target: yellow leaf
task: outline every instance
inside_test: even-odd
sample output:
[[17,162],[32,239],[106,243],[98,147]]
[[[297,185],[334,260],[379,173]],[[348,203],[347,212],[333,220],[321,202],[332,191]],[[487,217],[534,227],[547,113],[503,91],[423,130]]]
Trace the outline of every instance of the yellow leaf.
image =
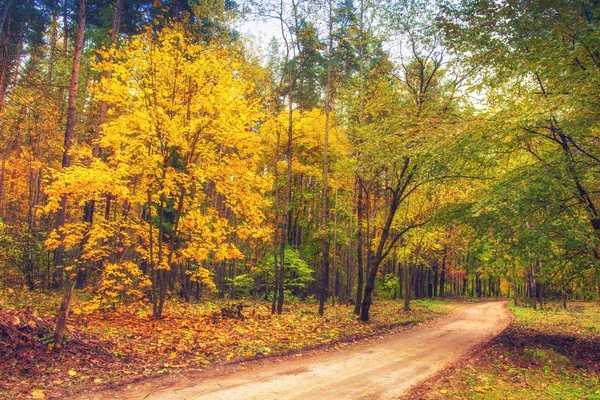
[[445,394],[449,391],[445,389],[441,389],[440,392],[441,394]]
[[68,374],[73,377],[77,375],[77,371],[74,370],[72,369],[68,371]]
[[37,389],[33,391],[31,395],[32,397],[32,399],[44,399],[46,398],[45,393],[44,391],[40,389]]
[[170,359],[172,359],[176,358],[178,354],[176,353],[178,352],[171,352],[169,356]]
[[98,378],[97,378],[92,382],[97,383],[101,383],[102,381],[102,379]]

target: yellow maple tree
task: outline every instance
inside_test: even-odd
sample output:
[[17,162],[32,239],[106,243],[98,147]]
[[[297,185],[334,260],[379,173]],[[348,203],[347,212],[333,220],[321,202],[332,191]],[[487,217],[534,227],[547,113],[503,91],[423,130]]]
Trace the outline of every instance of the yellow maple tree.
[[[104,156],[91,159],[90,148],[83,145],[76,147],[74,165],[61,172],[47,191],[49,198],[47,212],[55,209],[61,196],[66,194],[80,205],[91,199],[101,202],[108,194],[121,213],[92,229],[73,224],[64,226],[63,241],[86,244],[89,248],[84,252],[114,263],[124,258],[135,259],[151,278],[154,316],[160,317],[170,284],[172,267],[185,268],[185,273],[208,283],[210,277],[202,263],[244,257],[232,240],[235,236],[241,239],[263,237],[269,234],[263,223],[263,210],[267,204],[263,196],[267,183],[259,171],[260,139],[255,127],[261,115],[262,102],[252,78],[257,67],[247,62],[233,49],[194,43],[181,24],[155,32],[149,29],[118,47],[106,50],[101,60],[95,65],[98,72],[111,71],[110,79],[103,79],[94,90],[95,96],[109,105],[108,118],[97,141]],[[108,253],[97,249],[102,238],[117,234],[115,224],[129,232],[118,246],[114,240],[105,240],[103,246],[112,243]],[[47,244],[51,248],[59,235],[54,234]]]

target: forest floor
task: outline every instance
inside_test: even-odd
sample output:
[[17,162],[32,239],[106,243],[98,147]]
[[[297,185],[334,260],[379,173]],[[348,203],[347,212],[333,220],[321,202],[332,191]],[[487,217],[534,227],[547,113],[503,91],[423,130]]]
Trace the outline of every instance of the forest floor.
[[459,304],[451,314],[416,328],[392,335],[380,336],[348,345],[343,349],[320,350],[310,354],[301,354],[291,357],[280,357],[218,368],[187,376],[168,376],[131,385],[127,390],[89,394],[89,399],[106,399],[113,398],[158,400],[181,399],[315,399],[323,400],[352,399],[395,399],[411,386],[463,357],[477,346],[490,340],[510,324],[511,316],[505,307],[506,301],[496,301],[471,304]]
[[[0,375],[0,398],[84,398],[94,393],[125,389],[150,377],[165,376],[191,376],[227,366],[239,366],[252,360],[289,358],[326,348],[336,348],[361,339],[377,337],[404,330],[421,323],[439,318],[452,310],[454,306],[435,301],[414,301],[411,312],[403,313],[399,301],[377,300],[372,309],[372,321],[366,324],[357,321],[350,305],[327,306],[324,318],[317,315],[317,305],[313,302],[286,302],[283,315],[270,315],[270,303],[249,301],[245,302],[210,301],[192,304],[177,302],[167,304],[164,319],[158,320],[151,317],[151,306],[141,303],[103,311],[87,311],[90,304],[84,295],[76,293],[69,319],[65,346],[57,349],[52,347],[53,327],[60,300],[60,294],[0,288]],[[242,314],[237,314],[236,304],[243,304]]]
[[571,303],[566,311],[558,304],[546,304],[542,310],[510,306],[515,315],[515,319],[509,328],[469,358],[454,366],[441,371],[437,376],[413,388],[404,399],[483,399],[487,400],[504,399],[600,399],[600,305],[591,303]]

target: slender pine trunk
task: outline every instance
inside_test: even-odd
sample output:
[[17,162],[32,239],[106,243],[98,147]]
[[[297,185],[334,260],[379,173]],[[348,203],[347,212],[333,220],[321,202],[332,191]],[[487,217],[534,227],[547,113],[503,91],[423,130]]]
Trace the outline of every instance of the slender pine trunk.
[[362,297],[364,280],[363,253],[363,188],[361,179],[357,177],[358,187],[357,214],[358,225],[357,228],[357,283],[356,300],[354,310],[355,315],[359,315],[362,301]]
[[327,206],[328,188],[328,170],[329,166],[328,161],[329,132],[331,103],[331,69],[333,38],[333,29],[332,2],[329,0],[329,16],[328,20],[329,34],[329,40],[327,58],[327,77],[325,99],[325,126],[323,156],[323,178],[322,201],[321,229],[322,239],[322,258],[321,277],[319,299],[319,307],[318,311],[319,315],[323,315],[324,311],[324,306],[327,298],[329,285],[329,255],[330,245],[327,230],[328,210]]
[[[75,49],[73,57],[73,62],[69,92],[67,122],[65,131],[64,146],[64,150],[62,164],[63,169],[69,167],[71,163],[70,152],[73,142],[78,82],[81,56],[83,45],[83,38],[85,22],[86,0],[81,0],[78,13],[78,28],[76,36]],[[55,332],[55,342],[58,346],[62,345],[72,296],[75,283],[71,279],[67,279],[64,289],[64,294],[57,321]],[[58,272],[62,282],[64,247],[62,243],[55,253],[55,266]],[[55,227],[57,231],[63,226],[65,221],[66,199],[64,195],[61,200],[61,205],[58,213]]]

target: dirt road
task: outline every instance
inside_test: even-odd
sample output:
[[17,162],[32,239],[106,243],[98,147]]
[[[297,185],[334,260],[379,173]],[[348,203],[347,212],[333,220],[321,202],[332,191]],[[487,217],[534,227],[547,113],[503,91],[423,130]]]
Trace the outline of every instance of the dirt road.
[[216,374],[195,383],[188,382],[166,388],[146,386],[131,388],[134,392],[124,393],[118,398],[137,399],[187,399],[262,399],[394,399],[411,386],[431,376],[448,364],[456,361],[478,345],[488,340],[508,326],[510,317],[504,302],[487,302],[461,306],[458,310],[428,326],[387,337],[379,341],[356,344],[347,348],[294,359],[268,362],[264,365],[227,373],[223,375]]

